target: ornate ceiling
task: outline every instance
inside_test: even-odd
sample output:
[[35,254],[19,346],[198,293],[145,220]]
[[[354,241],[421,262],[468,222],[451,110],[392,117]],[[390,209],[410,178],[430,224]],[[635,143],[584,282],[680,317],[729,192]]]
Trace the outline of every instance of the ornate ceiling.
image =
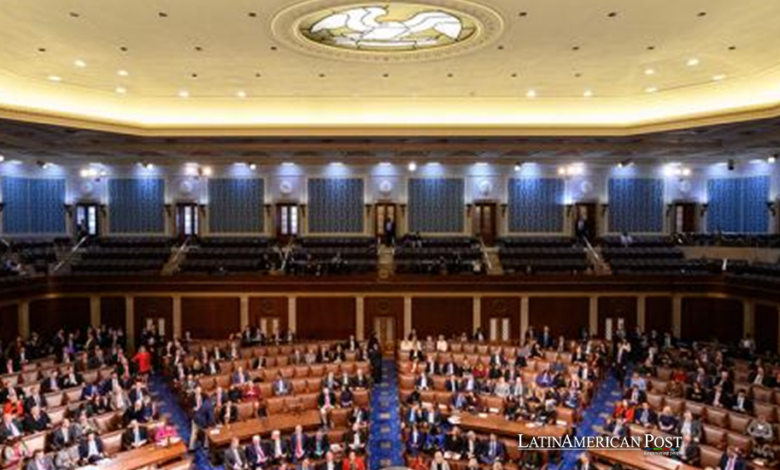
[[338,0],[187,0],[68,0],[5,0],[0,18],[0,117],[144,135],[623,135],[780,116],[780,3],[766,0],[422,0],[378,3]]

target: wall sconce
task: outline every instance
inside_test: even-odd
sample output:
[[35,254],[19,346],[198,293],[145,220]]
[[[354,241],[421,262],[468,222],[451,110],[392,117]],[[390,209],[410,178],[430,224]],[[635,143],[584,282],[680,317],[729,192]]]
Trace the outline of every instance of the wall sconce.
[[574,206],[574,204],[565,204],[564,206],[566,211],[566,215],[567,217],[571,217],[573,212]]
[[407,204],[403,203],[402,202],[399,206],[402,216],[405,214],[406,210],[406,208]]
[[470,204],[466,204],[466,211],[467,217],[470,217],[472,213],[473,204],[469,203]]
[[507,213],[508,207],[508,203],[501,203],[500,205],[502,213],[502,216],[505,217]]
[[674,204],[670,203],[666,205],[666,209],[665,216],[666,217],[668,218],[671,214],[673,210],[674,206]]
[[702,205],[701,203],[700,217],[701,217],[705,216],[708,210],[709,204],[707,203],[703,203]]
[[602,217],[605,216],[608,210],[609,204],[607,203],[603,204],[601,204],[601,215]]
[[767,208],[773,217],[777,215],[777,210],[776,203],[773,201],[768,201],[767,204]]
[[266,203],[265,205],[264,203],[265,210],[267,215],[271,216],[273,204]]
[[365,205],[366,216],[369,216],[373,207],[373,204],[367,203]]

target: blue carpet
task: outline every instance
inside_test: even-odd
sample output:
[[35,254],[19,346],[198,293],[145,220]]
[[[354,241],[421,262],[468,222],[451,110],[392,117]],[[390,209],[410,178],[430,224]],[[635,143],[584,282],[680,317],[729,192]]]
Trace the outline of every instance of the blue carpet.
[[[179,435],[184,441],[188,443],[191,430],[190,419],[181,407],[177,398],[163,378],[158,376],[152,376],[149,381],[149,386],[150,394],[157,400],[159,413],[168,415],[170,420],[171,424],[175,426]],[[192,455],[194,468],[201,470],[213,470],[222,469],[223,467],[216,467],[212,466],[208,456],[208,452],[202,448],[198,448]]]
[[401,435],[401,425],[399,393],[395,360],[383,360],[383,382],[374,386],[371,397],[371,413],[369,435],[369,470],[375,470],[392,466],[403,466],[403,445]]
[[[593,426],[604,426],[606,423],[605,415],[611,415],[614,406],[614,402],[620,398],[620,390],[619,383],[615,377],[609,372],[606,379],[601,382],[588,408],[584,410],[581,422],[578,424],[577,436],[595,436],[599,434]],[[575,464],[581,453],[581,451],[563,451],[561,461],[556,465],[550,465],[550,470],[570,470],[575,468]]]

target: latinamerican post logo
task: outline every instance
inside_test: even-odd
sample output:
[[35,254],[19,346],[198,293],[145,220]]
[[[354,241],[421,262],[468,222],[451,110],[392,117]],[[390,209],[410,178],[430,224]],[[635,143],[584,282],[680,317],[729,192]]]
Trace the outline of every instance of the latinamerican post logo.
[[647,455],[656,455],[673,456],[677,455],[682,444],[682,437],[666,436],[655,436],[651,434],[640,436],[623,437],[619,436],[565,436],[561,437],[547,436],[527,436],[523,434],[518,434],[518,450],[547,450],[562,451],[566,450],[581,451],[642,451]]

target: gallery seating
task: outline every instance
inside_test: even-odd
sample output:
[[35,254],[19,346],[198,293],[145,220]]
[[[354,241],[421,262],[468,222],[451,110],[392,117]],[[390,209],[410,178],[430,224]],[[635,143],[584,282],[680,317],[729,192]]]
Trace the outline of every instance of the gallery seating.
[[280,267],[282,259],[275,240],[267,238],[245,237],[208,237],[197,240],[187,250],[183,260],[179,265],[179,273],[194,274],[254,274],[267,273]]
[[567,237],[513,237],[500,239],[498,243],[502,268],[505,273],[532,274],[551,274],[580,273],[588,269],[590,265],[583,247],[576,244],[574,239]]

